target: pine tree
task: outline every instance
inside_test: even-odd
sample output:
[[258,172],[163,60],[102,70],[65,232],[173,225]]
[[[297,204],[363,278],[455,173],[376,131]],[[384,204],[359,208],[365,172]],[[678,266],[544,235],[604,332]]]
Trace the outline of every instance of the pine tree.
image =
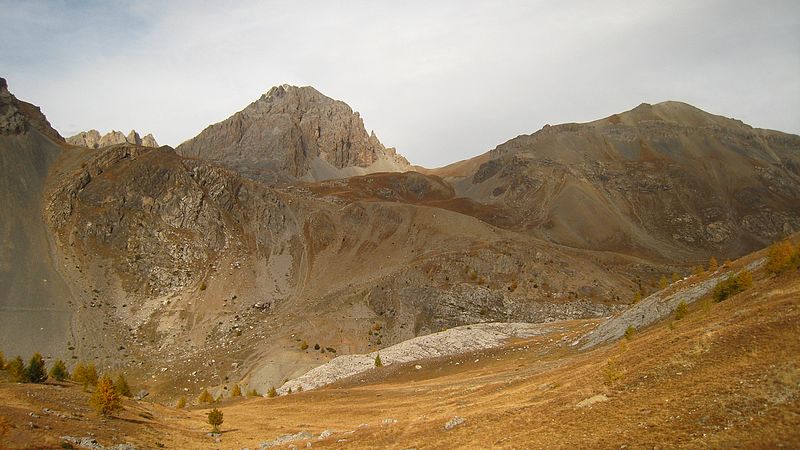
[[198,402],[201,403],[212,403],[214,400],[210,393],[209,393],[207,389],[204,389],[198,398]]
[[109,416],[116,411],[122,408],[121,403],[121,398],[115,388],[111,379],[108,375],[104,375],[98,382],[95,390],[90,400],[91,406],[99,413],[105,416]]
[[719,267],[718,262],[716,258],[712,256],[709,261],[709,265],[708,268],[709,272],[715,272]]
[[114,386],[118,394],[125,397],[131,397],[132,395],[130,387],[127,381],[124,376],[124,374],[120,373],[114,382]]
[[67,380],[70,376],[69,372],[68,372],[64,362],[60,359],[55,361],[49,373],[49,377],[57,381],[63,381]]
[[26,378],[28,382],[35,383],[42,383],[46,381],[47,377],[46,367],[41,354],[37,352],[32,356],[26,369]]
[[14,359],[8,363],[7,370],[9,374],[12,381],[19,382],[27,382],[27,375],[24,363],[21,357],[19,355]]
[[273,398],[277,396],[277,392],[274,386],[271,386],[269,390],[268,391],[267,395],[269,398]]
[[219,427],[223,422],[223,413],[215,407],[209,412],[207,416],[208,422],[212,427],[212,432],[216,433],[219,432]]
[[378,353],[376,357],[375,358],[375,362],[374,360],[375,367],[382,367],[383,365],[382,361],[379,354]]
[[237,384],[235,384],[232,390],[232,397],[238,397],[242,396],[242,394],[240,386]]

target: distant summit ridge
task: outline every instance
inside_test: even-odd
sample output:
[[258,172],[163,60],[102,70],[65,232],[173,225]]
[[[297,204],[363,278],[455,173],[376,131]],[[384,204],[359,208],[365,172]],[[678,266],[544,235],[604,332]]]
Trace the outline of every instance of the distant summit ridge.
[[93,129],[76,134],[66,139],[68,144],[95,149],[111,145],[126,143],[147,147],[158,147],[158,144],[152,134],[148,134],[142,138],[136,130],[131,130],[127,136],[121,132],[114,130],[101,136],[98,130]]
[[251,177],[273,181],[306,180],[310,181],[338,178],[375,172],[391,172],[411,170],[409,163],[392,148],[386,148],[373,133],[368,134],[359,113],[352,110],[346,103],[329,98],[310,86],[300,87],[284,84],[271,88],[257,100],[222,122],[209,126],[198,135],[177,147],[177,152],[183,155],[218,162]]

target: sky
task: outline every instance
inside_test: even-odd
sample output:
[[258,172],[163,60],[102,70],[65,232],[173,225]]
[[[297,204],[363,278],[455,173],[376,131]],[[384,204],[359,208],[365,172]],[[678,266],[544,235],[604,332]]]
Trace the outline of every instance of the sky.
[[0,0],[0,74],[18,98],[40,105],[53,126],[65,137],[87,129],[152,132],[160,143],[175,146],[248,105],[275,84],[310,85],[360,112],[367,128],[415,164],[436,167],[481,154],[518,135],[533,133],[546,124],[589,121],[631,109],[643,102],[684,101],[712,113],[740,119],[754,126],[800,134],[800,3],[796,1],[683,0],[529,1],[216,1],[36,1]]

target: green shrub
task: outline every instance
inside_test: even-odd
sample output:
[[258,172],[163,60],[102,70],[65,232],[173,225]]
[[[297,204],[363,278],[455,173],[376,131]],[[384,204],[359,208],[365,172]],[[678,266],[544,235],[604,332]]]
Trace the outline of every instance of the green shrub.
[[736,275],[719,282],[715,287],[712,294],[713,297],[716,302],[720,302],[734,295],[744,291],[752,286],[752,276],[749,271],[745,270]]
[[626,328],[624,335],[625,338],[629,340],[633,339],[634,335],[636,334],[637,330],[634,326],[630,325]]
[[50,377],[57,381],[62,381],[67,380],[70,376],[65,364],[61,359],[55,361],[49,373]]
[[180,397],[176,405],[177,410],[178,409],[182,409],[185,408],[186,404],[186,399],[183,395],[182,397]]
[[24,363],[21,357],[18,355],[17,357],[9,362],[7,366],[7,371],[12,381],[19,382],[27,382],[27,375]]
[[219,427],[224,421],[222,412],[216,408],[214,408],[208,413],[207,418],[209,424],[212,425],[212,432],[219,432]]
[[46,381],[47,377],[46,367],[41,354],[37,352],[31,358],[26,369],[25,368],[27,382],[36,383],[42,383]]
[[383,365],[382,361],[381,360],[379,353],[375,358],[374,365],[375,363],[375,367],[382,367]]
[[686,301],[681,301],[677,306],[675,312],[675,318],[676,320],[680,320],[685,317],[688,313],[688,305],[684,302]]

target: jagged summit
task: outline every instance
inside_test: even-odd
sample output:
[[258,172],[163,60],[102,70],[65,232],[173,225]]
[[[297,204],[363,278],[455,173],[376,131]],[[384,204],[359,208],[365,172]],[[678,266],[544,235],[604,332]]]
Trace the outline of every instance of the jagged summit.
[[18,100],[14,95],[9,92],[6,80],[0,77],[0,135],[14,135],[27,133],[32,128],[37,130],[56,142],[63,142],[63,137],[54,129],[41,111],[39,107],[23,101]]
[[284,84],[271,88],[257,100],[226,120],[208,127],[197,136],[181,144],[176,150],[182,155],[219,162],[251,177],[270,181],[331,179],[374,172],[402,171],[411,169],[408,161],[391,148],[386,148],[374,134],[367,133],[360,115],[343,102],[329,98],[310,86],[300,87]]
[[147,147],[158,147],[158,144],[152,134],[148,134],[142,138],[136,130],[131,130],[127,136],[121,132],[114,130],[101,136],[98,130],[93,129],[79,133],[66,139],[68,144],[85,147],[94,149],[111,145],[126,143]]

